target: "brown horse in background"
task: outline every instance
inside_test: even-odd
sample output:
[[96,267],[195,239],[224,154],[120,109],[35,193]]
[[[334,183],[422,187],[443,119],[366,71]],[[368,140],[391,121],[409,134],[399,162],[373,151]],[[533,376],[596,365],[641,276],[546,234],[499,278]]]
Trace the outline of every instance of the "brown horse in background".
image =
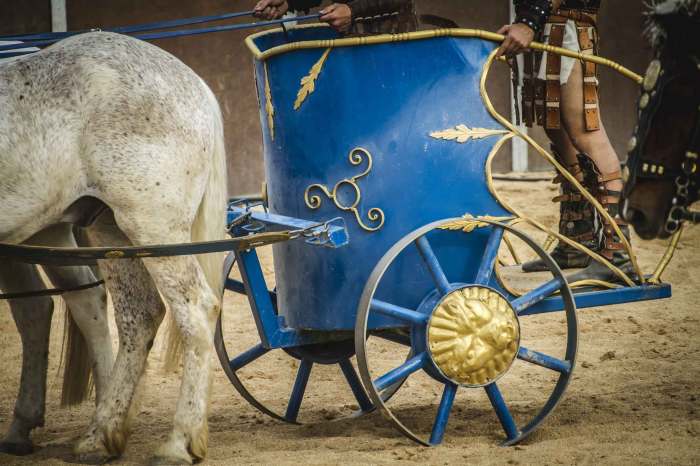
[[649,65],[643,84],[639,104],[639,121],[631,141],[628,165],[629,174],[624,193],[624,215],[642,238],[651,239],[656,237],[665,238],[676,232],[683,221],[700,222],[700,212],[691,212],[690,205],[699,199],[700,177],[700,81],[700,0],[670,0],[652,5],[649,15],[647,32],[655,52],[655,58]]

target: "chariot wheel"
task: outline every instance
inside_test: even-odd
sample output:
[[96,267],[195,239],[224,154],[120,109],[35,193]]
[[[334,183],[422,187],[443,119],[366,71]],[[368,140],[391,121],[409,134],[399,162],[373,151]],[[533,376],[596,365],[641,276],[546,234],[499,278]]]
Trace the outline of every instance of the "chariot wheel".
[[[504,445],[516,444],[533,432],[556,407],[569,383],[575,363],[578,335],[575,302],[565,278],[554,261],[539,245],[522,232],[502,223],[479,219],[480,227],[487,227],[490,231],[480,263],[465,268],[467,277],[447,276],[441,262],[446,263],[451,250],[441,250],[443,235],[474,235],[445,228],[465,219],[450,219],[432,223],[409,234],[393,246],[376,265],[364,289],[358,308],[355,336],[358,366],[363,383],[372,401],[400,432],[418,443],[428,446],[442,443],[452,408],[459,405],[458,411],[464,410],[465,402],[454,403],[458,391],[471,405],[474,392],[484,391],[495,414],[481,417],[499,420],[506,437]],[[548,266],[552,278],[517,298],[502,290],[494,271],[504,231],[513,235],[534,251]],[[429,277],[435,287],[415,309],[409,309],[377,298],[381,293],[384,275],[402,254],[414,254],[419,265],[409,272]],[[387,364],[385,355],[368,352],[368,321],[391,318],[409,331],[413,356],[403,363],[401,358]],[[531,340],[527,327],[539,328],[541,324],[528,315],[543,312],[542,301],[558,292],[560,296],[559,309],[564,308],[564,320],[560,315],[552,324],[563,327],[558,333],[563,341],[546,351],[564,355],[555,357],[539,352]],[[426,420],[424,407],[416,408],[420,395],[407,397],[406,406],[397,406],[382,399],[380,393],[386,387],[407,379],[413,390],[430,384],[435,395],[427,401],[437,406],[437,411]],[[552,391],[535,390],[536,397],[544,399],[534,407],[523,407],[519,384],[530,379],[549,382]],[[512,412],[507,402],[509,393],[519,398],[517,410]],[[542,339],[536,330],[534,338]],[[548,339],[545,346],[553,346]],[[552,318],[543,314],[540,318]]]
[[[288,396],[286,408],[272,407],[279,404],[279,400],[262,400],[262,395],[254,395],[252,389],[244,382],[245,378],[239,373],[248,366],[253,366],[256,361],[274,350],[267,349],[260,343],[245,348],[240,343],[233,348],[227,348],[226,341],[235,344],[232,338],[225,339],[223,322],[225,306],[222,305],[222,311],[218,319],[215,331],[215,348],[224,372],[235,389],[248,403],[261,412],[277,420],[293,424],[299,424],[299,413],[312,369],[315,364],[326,365],[338,365],[359,407],[358,411],[349,411],[350,416],[359,416],[375,410],[364,389],[351,360],[355,353],[354,342],[350,333],[347,338],[332,342],[280,349],[276,350],[282,366],[296,365],[296,375],[289,374],[294,381]],[[235,254],[231,252],[224,261],[222,302],[227,290],[240,292],[227,281],[236,261]],[[401,381],[384,390],[381,395],[384,400],[390,399],[400,387]],[[238,356],[230,358],[229,349]],[[282,375],[273,373],[273,379]]]

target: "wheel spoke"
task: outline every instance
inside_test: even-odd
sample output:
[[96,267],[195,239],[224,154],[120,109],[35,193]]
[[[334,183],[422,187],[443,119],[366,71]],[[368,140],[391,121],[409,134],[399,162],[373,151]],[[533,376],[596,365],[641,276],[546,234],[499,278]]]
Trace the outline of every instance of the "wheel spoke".
[[229,362],[229,366],[233,372],[237,371],[256,360],[268,352],[269,352],[269,349],[265,348],[262,344],[258,344],[245,352],[236,357]]
[[533,351],[523,347],[520,347],[517,357],[522,360],[543,367],[562,373],[567,374],[571,372],[571,363],[565,360],[561,360],[536,351]]
[[563,285],[559,278],[556,278],[536,288],[522,296],[512,301],[512,306],[518,315],[519,314],[526,309],[540,302],[553,293],[561,288]]
[[509,441],[510,440],[514,439],[520,434],[514,420],[495,382],[486,386],[485,390]]
[[504,231],[503,229],[493,225],[492,230],[490,235],[483,254],[482,259],[475,281],[477,284],[488,285],[494,270],[496,260],[498,257],[499,248],[503,237]]
[[426,238],[422,236],[415,241],[416,246],[437,288],[441,295],[445,295],[451,291],[451,286],[430,244]]
[[313,363],[307,360],[302,360],[300,364],[285,416],[287,420],[294,422],[296,421],[306,389]]
[[443,441],[444,434],[449,418],[457,390],[457,385],[450,383],[448,383],[445,387],[431,435],[430,440],[430,444],[435,445],[439,444]]
[[392,370],[375,380],[374,383],[377,391],[381,391],[391,386],[395,383],[407,377],[413,373],[424,367],[427,359],[427,353],[422,353],[410,359],[400,366]]
[[422,314],[412,310],[398,306],[379,300],[373,299],[371,302],[371,310],[389,317],[392,317],[409,323],[418,325],[426,323],[429,317],[428,315]]
[[349,359],[340,361],[339,365],[356,399],[361,410],[365,412],[372,410],[373,406],[363,388],[356,372]]

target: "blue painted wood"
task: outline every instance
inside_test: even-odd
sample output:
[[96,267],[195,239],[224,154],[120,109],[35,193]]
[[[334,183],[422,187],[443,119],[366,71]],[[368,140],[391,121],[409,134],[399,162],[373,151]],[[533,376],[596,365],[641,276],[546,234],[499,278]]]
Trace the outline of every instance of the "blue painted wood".
[[378,391],[384,390],[400,380],[423,368],[426,364],[428,358],[427,353],[422,353],[410,359],[397,368],[392,370],[375,380],[374,384]]
[[571,370],[572,365],[569,361],[561,360],[536,351],[530,350],[524,347],[520,347],[518,353],[518,358],[536,365],[557,371],[558,372],[568,374]]
[[235,372],[256,360],[265,354],[270,351],[269,348],[265,348],[262,344],[258,344],[245,352],[239,355],[230,361],[229,365],[232,371]]
[[515,438],[519,435],[519,431],[515,422],[505,401],[502,396],[500,391],[495,383],[491,383],[485,387],[485,390],[508,439],[511,440]]
[[[315,83],[315,90],[296,111],[294,107],[301,81],[322,56],[324,49],[295,50],[256,64],[258,92],[260,98],[269,209],[272,214],[316,221],[342,216],[346,222],[351,240],[349,246],[335,250],[305,247],[303,243],[293,242],[274,246],[279,311],[291,328],[321,330],[353,330],[360,295],[373,267],[390,247],[409,232],[432,221],[469,214],[500,216],[510,215],[489,192],[484,175],[486,158],[499,138],[494,136],[462,143],[431,137],[431,133],[464,125],[478,128],[503,129],[484,108],[479,91],[479,79],[483,65],[494,44],[475,39],[439,38],[427,40],[332,49]],[[357,182],[361,195],[358,208],[366,224],[376,226],[365,216],[371,207],[383,209],[387,223],[376,233],[361,229],[352,213],[342,211],[321,193],[322,206],[314,211],[304,203],[304,191],[313,184],[323,184],[331,191],[337,182],[357,176],[367,168],[366,161],[356,167],[347,160],[351,151],[360,146],[372,154],[373,170]],[[490,233],[489,229],[480,229],[464,236],[440,230],[427,236],[447,278],[452,281],[473,281]],[[376,298],[409,309],[416,309],[425,296],[436,287],[416,250],[406,252],[388,271]],[[328,27],[291,30],[289,40],[280,32],[258,37],[255,42],[262,51],[288,42],[335,37]],[[369,328],[395,327],[397,321],[383,316],[372,316]],[[274,140],[266,109],[266,79],[269,83],[274,115]],[[339,201],[347,205],[355,200],[347,183],[338,190]]]
[[286,412],[285,417],[288,421],[296,422],[309,378],[313,364],[313,363],[307,360],[301,360],[298,370],[296,378]]
[[373,409],[374,407],[363,388],[360,380],[350,360],[341,360],[339,364],[342,371],[357,401],[360,408],[363,412],[367,412]]
[[[608,290],[586,291],[576,291],[574,294],[577,308],[579,309],[651,300],[662,299],[671,297],[671,286],[668,284],[660,285],[649,285]],[[520,314],[522,316],[561,311],[564,307],[560,296],[555,296],[546,299],[539,303],[527,309]]]
[[483,255],[475,281],[478,284],[488,285],[491,281],[496,261],[498,257],[498,252],[504,232],[502,228],[491,226],[491,234],[487,243]]
[[457,390],[457,385],[448,382],[445,386],[434,425],[431,434],[429,442],[432,445],[437,445],[441,443],[443,439]]
[[371,305],[372,311],[394,318],[408,324],[420,325],[421,324],[426,324],[430,316],[426,314],[421,313],[378,300],[372,300]]
[[544,300],[548,296],[559,290],[562,286],[562,280],[555,278],[541,285],[520,297],[512,301],[511,305],[518,314],[530,307]]

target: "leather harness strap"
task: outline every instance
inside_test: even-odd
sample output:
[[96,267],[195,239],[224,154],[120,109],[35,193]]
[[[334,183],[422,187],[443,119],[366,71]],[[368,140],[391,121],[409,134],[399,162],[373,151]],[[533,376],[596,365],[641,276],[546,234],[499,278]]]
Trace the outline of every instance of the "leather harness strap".
[[167,257],[225,252],[236,250],[240,251],[289,240],[301,237],[305,231],[283,231],[279,232],[266,232],[228,239],[215,241],[177,244],[145,246],[60,248],[0,243],[0,258],[5,258],[24,263],[43,265],[74,266],[93,265],[97,260],[112,259],[137,259]]

